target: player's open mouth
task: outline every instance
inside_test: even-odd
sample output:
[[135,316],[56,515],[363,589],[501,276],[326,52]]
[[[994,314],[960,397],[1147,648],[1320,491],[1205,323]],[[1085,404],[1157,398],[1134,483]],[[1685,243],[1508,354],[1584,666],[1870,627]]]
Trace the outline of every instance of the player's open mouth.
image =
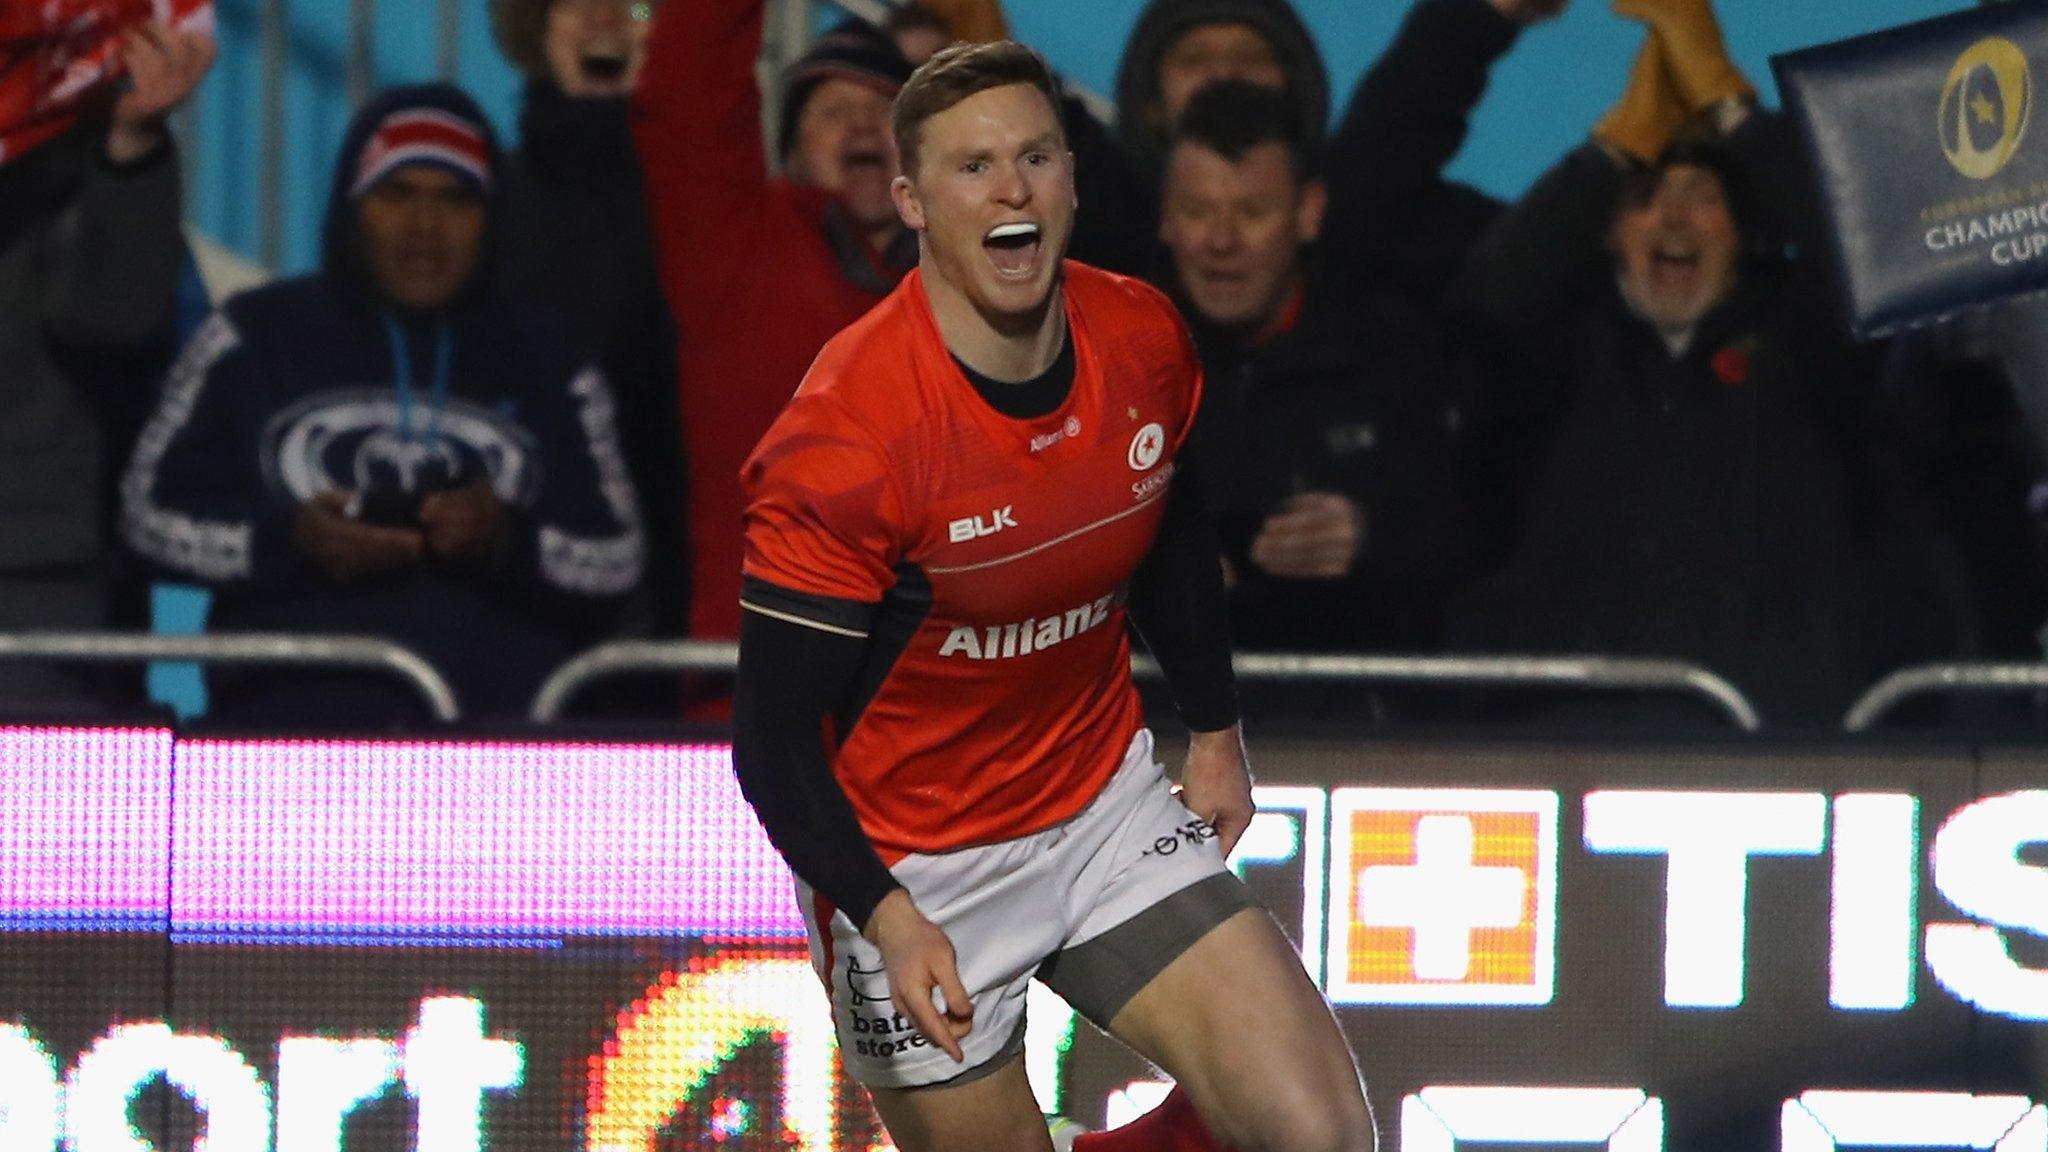
[[1024,279],[1030,277],[1036,269],[1042,242],[1039,226],[1029,222],[1014,222],[995,226],[984,236],[984,247],[999,276],[1010,279]]

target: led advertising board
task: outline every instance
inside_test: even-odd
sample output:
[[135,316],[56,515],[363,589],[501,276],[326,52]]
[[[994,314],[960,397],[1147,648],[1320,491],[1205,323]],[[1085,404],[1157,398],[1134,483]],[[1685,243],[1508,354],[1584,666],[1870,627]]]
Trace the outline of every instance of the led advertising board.
[[[0,730],[0,1147],[10,1152],[658,1152],[681,1149],[886,1149],[859,1091],[845,1082],[786,876],[737,792],[724,746],[531,742],[178,740],[155,730]],[[1392,745],[1268,746],[1256,820],[1233,861],[1293,938],[1359,1052],[1387,1143],[1417,1152],[1506,1143],[1685,1149],[1882,1147],[2048,1149],[2041,1043],[2048,998],[2048,756],[2019,751]],[[1044,1105],[1097,1125],[1129,1117],[1165,1090],[1153,1072],[1035,988],[1025,1054]],[[1246,995],[1242,1028],[1260,1027],[1257,996]]]

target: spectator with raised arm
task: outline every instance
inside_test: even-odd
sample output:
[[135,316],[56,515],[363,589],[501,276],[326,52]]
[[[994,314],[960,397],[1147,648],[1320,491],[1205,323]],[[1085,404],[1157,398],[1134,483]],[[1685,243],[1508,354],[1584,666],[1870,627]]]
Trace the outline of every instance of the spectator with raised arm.
[[1081,207],[1074,248],[1076,258],[1135,274],[1153,274],[1160,266],[1154,241],[1163,166],[1173,128],[1193,95],[1207,84],[1231,79],[1281,90],[1289,96],[1311,152],[1322,157],[1331,207],[1322,244],[1365,275],[1398,277],[1436,293],[1454,276],[1465,248],[1498,207],[1482,193],[1444,180],[1441,169],[1458,150],[1494,63],[1516,42],[1522,29],[1558,14],[1567,0],[1418,0],[1394,38],[1356,88],[1335,134],[1325,137],[1330,101],[1328,78],[1314,39],[1287,0],[1153,0],[1141,13],[1118,66],[1116,127],[1112,136],[1070,102],[1066,118],[1076,153]]
[[[634,126],[655,232],[658,266],[678,333],[679,397],[685,439],[691,572],[690,635],[706,640],[732,640],[738,635],[741,546],[740,465],[782,407],[827,339],[882,299],[916,260],[916,241],[898,220],[888,189],[898,167],[889,129],[890,101],[911,70],[892,40],[879,30],[850,22],[818,41],[782,78],[781,116],[775,135],[784,173],[776,176],[763,142],[761,101],[753,70],[761,45],[764,0],[692,0],[665,5],[656,15],[634,101]],[[714,701],[699,714],[714,717],[723,709]]]
[[[368,103],[352,122],[335,172],[319,272],[235,296],[194,334],[171,373],[122,483],[124,536],[136,552],[169,573],[215,590],[219,628],[380,635],[414,648],[447,675],[468,718],[520,717],[551,668],[597,635],[640,578],[644,550],[636,498],[617,439],[614,404],[602,372],[503,293],[493,255],[501,161],[486,120],[472,100],[448,85],[394,88]],[[361,725],[410,716],[411,699],[372,678],[267,673],[260,678],[215,678],[216,715],[240,720]]]
[[633,635],[681,635],[685,628],[687,589],[674,330],[662,292],[629,121],[628,98],[646,63],[646,42],[656,4],[641,0],[494,0],[491,13],[499,47],[522,75],[521,147],[504,158],[502,259],[508,290],[545,311],[597,357],[617,398],[621,439],[647,523],[648,574],[622,628]]
[[[158,359],[174,351],[176,286],[182,255],[179,160],[166,120],[194,94],[217,52],[205,31],[149,22],[118,32],[119,91],[110,84],[94,94],[69,128],[30,149],[12,150],[24,134],[0,135],[0,373],[9,397],[0,425],[0,630],[107,627],[109,565],[105,495],[131,429],[148,407]],[[12,702],[80,701],[99,695],[94,681],[62,670],[10,664],[0,669],[0,697]],[[6,79],[31,79],[36,69],[24,66]]]
[[1475,600],[1473,640],[1494,650],[1615,653],[1678,658],[1705,665],[1733,680],[1774,724],[1834,724],[1860,687],[1918,643],[1940,645],[1941,637],[1913,635],[1939,612],[1900,610],[1918,588],[1915,517],[1882,434],[1874,355],[1850,344],[1812,257],[1810,182],[1780,120],[1755,108],[1749,85],[1729,61],[1707,0],[1627,0],[1618,7],[1650,28],[1623,95],[1584,145],[1572,151],[1499,220],[1473,253],[1461,288],[1477,333],[1504,356],[1494,382],[1495,416],[1529,452],[1511,485],[1518,527],[1505,564]]

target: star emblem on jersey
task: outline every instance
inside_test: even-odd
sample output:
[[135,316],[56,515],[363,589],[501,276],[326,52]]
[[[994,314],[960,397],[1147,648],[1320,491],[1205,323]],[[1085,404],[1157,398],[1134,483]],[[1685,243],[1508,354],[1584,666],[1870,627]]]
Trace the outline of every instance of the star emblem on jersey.
[[1165,434],[1162,426],[1156,422],[1151,422],[1139,429],[1131,444],[1128,454],[1128,461],[1131,468],[1137,471],[1146,471],[1156,466],[1164,453],[1165,443]]

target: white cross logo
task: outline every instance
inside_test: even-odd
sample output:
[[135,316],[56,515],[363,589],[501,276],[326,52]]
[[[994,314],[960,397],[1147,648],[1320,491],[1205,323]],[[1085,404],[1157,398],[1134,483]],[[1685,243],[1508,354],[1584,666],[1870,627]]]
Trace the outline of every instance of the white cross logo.
[[1362,869],[1357,878],[1357,908],[1361,925],[1413,929],[1413,967],[1418,979],[1465,980],[1471,961],[1471,931],[1481,928],[1513,928],[1522,922],[1527,879],[1521,869],[1473,864],[1474,825],[1468,816],[1430,815],[1421,817],[1415,825],[1415,864],[1406,866],[1378,865]]

